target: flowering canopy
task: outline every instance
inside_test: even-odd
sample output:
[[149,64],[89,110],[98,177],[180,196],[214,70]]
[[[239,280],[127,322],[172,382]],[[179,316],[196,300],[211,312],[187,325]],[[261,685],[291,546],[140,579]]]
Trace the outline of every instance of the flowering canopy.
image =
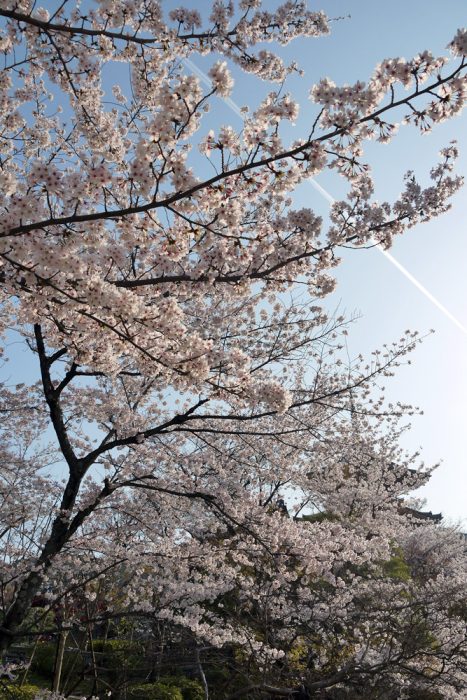
[[[388,375],[419,339],[409,333],[366,366],[363,359],[342,370],[331,354],[345,320],[328,318],[318,305],[284,301],[296,281],[304,282],[314,300],[331,291],[339,246],[379,243],[388,248],[394,236],[445,211],[462,178],[452,174],[457,147],[448,144],[431,173],[431,185],[423,189],[410,171],[398,201],[377,203],[363,149],[367,140],[390,141],[400,118],[424,131],[459,112],[465,100],[466,31],[459,30],[450,45],[452,60],[424,51],[410,60],[383,60],[366,82],[340,88],[327,78],[310,88],[310,132],[290,144],[283,135],[282,123],[295,120],[299,106],[281,87],[297,65],[286,65],[278,53],[260,47],[328,33],[329,23],[323,12],[309,12],[304,3],[287,1],[271,13],[258,0],[213,3],[209,18],[181,7],[165,16],[159,1],[106,0],[81,8],[63,3],[47,10],[24,0],[2,0],[0,45],[5,63],[1,81],[0,201],[1,329],[18,331],[37,357],[41,383],[33,387],[5,388],[2,530],[6,541],[3,563],[4,615],[0,637],[5,649],[20,631],[35,595],[41,590],[58,597],[113,568],[126,566],[125,607],[169,618],[215,644],[242,643],[266,665],[289,652],[300,626],[304,638],[319,631],[322,656],[309,681],[331,686],[376,668],[391,675],[392,683],[442,684],[453,694],[465,681],[465,638],[460,639],[461,621],[438,604],[443,596],[461,600],[466,568],[453,534],[428,527],[415,539],[413,522],[398,510],[398,499],[428,478],[395,449],[396,428],[390,424],[387,439],[375,424],[387,414],[401,414],[407,407],[388,408],[370,393],[379,376]],[[404,598],[403,585],[384,575],[363,577],[362,566],[378,572],[397,541],[409,553],[426,540],[437,550],[452,537],[448,564],[435,558],[431,574],[410,582],[414,605],[426,604],[442,673],[426,672],[426,651],[406,656],[403,633],[388,643],[383,634],[368,637],[369,626],[386,620],[379,603]],[[233,88],[230,66],[282,85],[245,111],[242,129],[203,127],[215,95],[228,98]],[[349,183],[348,199],[334,203],[328,229],[311,209],[293,209],[290,194],[299,183],[327,168],[336,169]],[[245,605],[267,610],[276,627],[261,636],[244,618],[229,620],[221,612],[223,595],[236,588]],[[332,655],[329,620],[337,615],[345,629],[346,660]],[[188,58],[212,55],[209,90],[186,67]],[[274,505],[285,487],[296,502],[295,518],[284,519]],[[320,523],[299,521],[300,513],[311,504],[331,516]],[[44,473],[53,460],[67,466],[66,484]],[[367,595],[372,618],[352,622]],[[130,85],[116,71],[117,62],[131,67]],[[40,438],[47,423],[54,429],[54,446]]]

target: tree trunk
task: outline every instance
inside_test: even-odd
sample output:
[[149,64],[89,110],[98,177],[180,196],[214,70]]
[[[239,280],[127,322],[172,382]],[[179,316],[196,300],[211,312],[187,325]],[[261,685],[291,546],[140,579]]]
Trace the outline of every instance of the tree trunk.
[[[39,593],[44,577],[54,558],[62,549],[70,534],[68,523],[59,516],[53,522],[50,536],[46,543],[38,560],[36,570],[32,570],[25,578],[18,592],[15,600],[7,612],[0,628],[0,657],[9,648],[14,641],[15,634],[25,619],[31,607],[34,597]],[[74,476],[70,476],[63,496],[61,508],[70,508],[74,505],[80,482]]]
[[0,629],[0,656],[11,646],[14,641],[14,634],[23,622],[30,608],[35,595],[38,593],[44,577],[36,572],[31,572],[24,581],[18,593],[15,601],[7,612]]

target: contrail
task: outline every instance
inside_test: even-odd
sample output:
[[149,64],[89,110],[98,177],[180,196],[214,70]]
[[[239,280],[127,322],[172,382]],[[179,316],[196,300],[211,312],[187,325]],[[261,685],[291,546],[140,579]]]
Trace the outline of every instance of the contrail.
[[[203,83],[211,87],[211,81],[207,75],[197,66],[189,59],[184,59],[183,62],[194,74],[198,76]],[[229,97],[223,97],[224,102],[226,103],[233,112],[243,120],[243,114],[239,106]]]
[[[376,248],[385,256],[387,260],[393,264],[420,292],[460,330],[467,336],[467,328],[435,297],[398,261],[387,251],[380,245],[376,243]],[[189,59],[184,59],[185,65],[195,74],[196,74],[205,85],[211,86],[211,81],[205,73]],[[313,178],[309,178],[308,182],[312,185],[317,192],[331,204],[336,201],[334,197]],[[243,120],[243,114],[239,106],[229,97],[222,98],[232,111]]]
[[310,184],[331,204],[332,204],[336,201],[334,197],[318,183],[315,179],[311,177],[309,180]]
[[[379,244],[376,244],[376,248],[432,303],[452,322],[467,336],[467,328],[435,297],[392,255]],[[309,181],[312,186],[331,204],[336,201],[332,195],[326,190],[314,179],[310,177]]]
[[437,299],[399,262],[387,251],[382,248],[381,246],[377,245],[378,250],[415,286],[426,298],[430,301],[450,320],[465,334],[467,335],[467,328]]

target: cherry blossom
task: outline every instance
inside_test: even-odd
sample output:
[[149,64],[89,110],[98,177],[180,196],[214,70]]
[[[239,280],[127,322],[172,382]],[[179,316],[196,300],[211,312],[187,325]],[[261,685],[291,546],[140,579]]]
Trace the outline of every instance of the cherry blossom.
[[[180,8],[168,12],[158,1],[99,0],[85,9],[58,3],[44,10],[25,0],[3,0],[0,42],[5,68],[0,79],[0,231],[1,333],[20,339],[36,368],[38,383],[17,386],[6,377],[0,402],[2,465],[0,471],[2,651],[26,633],[27,614],[38,592],[52,604],[76,589],[93,602],[92,582],[111,579],[122,594],[108,606],[112,614],[145,614],[191,631],[196,638],[215,646],[241,645],[256,670],[284,682],[305,683],[311,689],[391,686],[403,697],[414,691],[461,699],[466,680],[465,595],[467,582],[463,541],[456,530],[423,518],[423,508],[411,495],[432,473],[398,448],[399,420],[415,410],[408,405],[388,405],[378,387],[421,341],[411,332],[367,359],[344,356],[346,320],[327,316],[316,300],[332,291],[341,246],[390,245],[395,236],[446,211],[463,180],[454,173],[457,145],[447,145],[425,182],[409,168],[398,200],[377,202],[365,149],[369,139],[386,143],[407,123],[425,132],[459,113],[466,99],[465,30],[459,30],[449,46],[451,58],[422,51],[414,58],[384,58],[366,80],[338,87],[329,76],[310,88],[310,132],[290,141],[284,126],[297,119],[299,106],[287,89],[287,77],[301,69],[282,60],[280,47],[295,39],[327,35],[331,22],[301,2],[285,2],[272,12],[261,0],[215,1],[202,11]],[[299,184],[328,168],[336,170],[349,186],[347,195],[332,206],[329,226],[310,208],[293,208],[292,193]],[[234,90],[233,75],[243,71],[278,85],[244,111],[242,130],[210,118],[210,111]],[[208,64],[208,88],[186,67],[200,55]],[[307,668],[296,669],[292,658],[301,644],[311,656]],[[307,290],[303,304],[296,289]]]

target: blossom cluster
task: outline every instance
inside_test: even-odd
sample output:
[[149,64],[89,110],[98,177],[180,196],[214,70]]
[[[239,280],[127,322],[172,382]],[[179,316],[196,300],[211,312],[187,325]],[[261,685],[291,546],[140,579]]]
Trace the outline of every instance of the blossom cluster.
[[[364,148],[367,138],[392,139],[401,110],[423,130],[459,112],[465,100],[465,65],[423,52],[411,60],[386,58],[367,81],[339,87],[326,77],[312,89],[310,132],[290,143],[286,126],[298,118],[298,104],[286,90],[275,90],[245,111],[242,129],[209,123],[209,108],[234,90],[230,64],[264,79],[282,81],[298,66],[286,66],[278,52],[260,44],[328,33],[326,16],[290,0],[271,11],[259,0],[213,1],[207,21],[198,10],[174,9],[166,22],[159,1],[99,0],[85,14],[63,2],[51,17],[25,0],[5,2],[0,9],[4,19],[0,47],[5,54],[5,70],[0,78],[0,231],[1,333],[17,331],[41,372],[39,386],[3,387],[0,397],[0,529],[5,539],[0,568],[5,603],[0,638],[11,640],[39,590],[54,600],[80,588],[90,604],[98,597],[88,584],[108,571],[121,573],[114,614],[145,613],[183,627],[216,646],[240,644],[264,672],[289,662],[298,638],[319,649],[310,683],[342,671],[340,659],[348,659],[348,683],[364,672],[381,680],[381,667],[397,688],[403,688],[409,662],[411,682],[425,672],[425,652],[455,666],[467,647],[456,605],[466,593],[465,560],[448,528],[417,527],[415,505],[400,502],[431,473],[397,449],[398,424],[381,416],[410,414],[413,409],[374,398],[379,378],[389,376],[419,339],[411,334],[371,359],[346,363],[339,340],[345,320],[328,318],[313,299],[332,292],[340,245],[390,244],[393,236],[446,210],[462,181],[453,174],[456,145],[444,149],[427,188],[410,171],[397,201],[377,203]],[[349,195],[332,205],[329,227],[310,207],[293,208],[291,194],[298,185],[327,168],[334,168],[349,181]],[[396,612],[402,604],[425,615],[435,642],[427,652],[426,636],[409,659],[406,652],[413,630]],[[199,53],[209,62],[207,86],[186,67]],[[455,57],[465,53],[465,31],[459,31],[450,46]],[[65,485],[49,466],[58,464],[67,469]],[[448,691],[462,677],[446,670]],[[129,68],[115,78],[114,62]],[[307,290],[302,303],[294,283]],[[56,442],[47,445],[50,426]]]

